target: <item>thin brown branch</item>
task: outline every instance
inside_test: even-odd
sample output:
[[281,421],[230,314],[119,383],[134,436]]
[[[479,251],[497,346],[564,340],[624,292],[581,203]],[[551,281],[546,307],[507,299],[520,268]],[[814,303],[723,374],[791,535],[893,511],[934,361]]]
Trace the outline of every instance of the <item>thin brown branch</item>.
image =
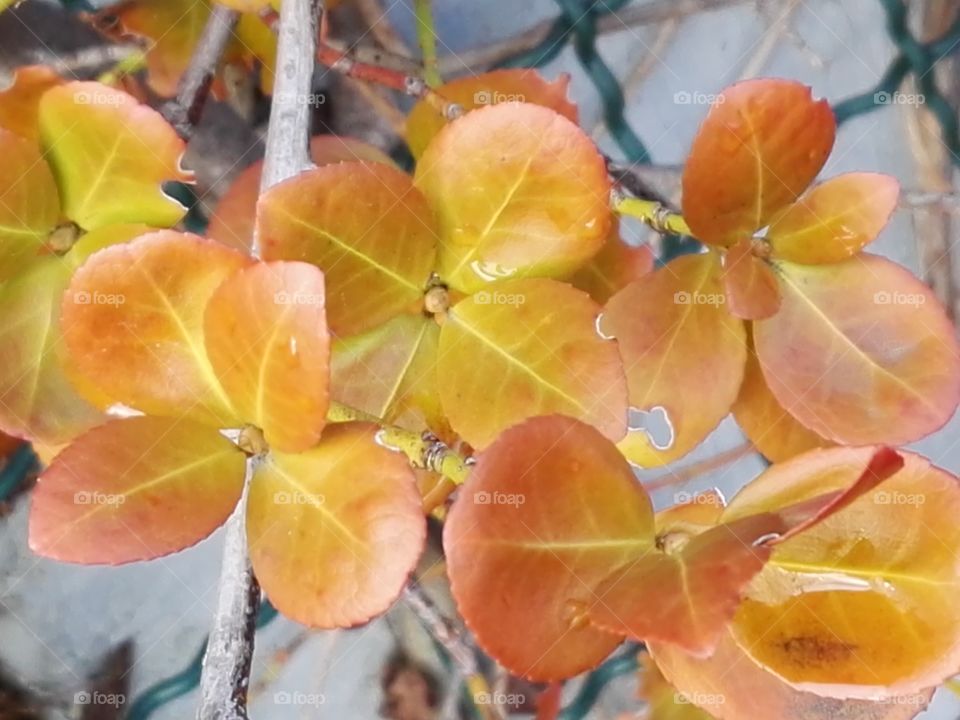
[[215,5],[204,28],[188,67],[180,81],[176,98],[163,106],[160,111],[182,138],[189,139],[201,116],[219,65],[239,17],[237,12],[220,5]]
[[721,452],[704,460],[664,474],[644,483],[644,488],[650,492],[667,487],[684,484],[701,476],[737,461],[756,452],[755,446],[751,442],[747,441],[742,444]]

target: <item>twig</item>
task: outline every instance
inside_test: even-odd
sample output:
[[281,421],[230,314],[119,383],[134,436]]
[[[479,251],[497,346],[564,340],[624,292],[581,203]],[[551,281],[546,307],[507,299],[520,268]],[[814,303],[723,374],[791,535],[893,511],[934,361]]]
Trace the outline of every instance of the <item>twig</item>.
[[405,74],[396,70],[363,62],[344,50],[339,49],[328,41],[328,28],[325,17],[321,23],[320,42],[317,51],[317,62],[350,78],[374,83],[401,92],[416,99],[425,101],[438,111],[447,120],[455,119],[463,114],[463,108],[458,104],[450,102],[430,87],[422,78]]
[[256,622],[260,601],[260,589],[249,562],[245,527],[246,485],[253,473],[254,461],[249,459],[243,496],[226,526],[225,538],[216,612],[204,657],[200,685],[200,702],[197,713],[197,720],[247,720],[246,701],[253,650]]
[[442,79],[438,69],[436,37],[431,0],[415,0],[415,13],[417,25],[417,35],[422,55],[424,79],[430,87],[436,87],[442,84]]
[[[598,20],[597,29],[599,33],[608,33],[626,30],[630,27],[661,23],[672,19],[683,18],[704,11],[719,9],[746,2],[748,0],[653,0],[649,2],[633,5],[617,12],[602,17]],[[546,38],[553,26],[554,21],[548,20],[505,40],[487,45],[476,50],[442,57],[439,62],[441,72],[445,74],[461,71],[466,67],[484,69],[492,67],[512,56],[530,50]]]
[[[614,180],[617,185],[634,197],[657,202],[673,211],[677,211],[668,198],[657,190],[644,179],[634,167],[619,164],[609,157],[605,157],[607,172]],[[643,170],[649,170],[652,166],[643,165]]]
[[404,592],[403,598],[420,620],[426,629],[445,649],[466,684],[471,697],[486,718],[496,717],[497,712],[482,696],[492,699],[486,678],[480,671],[474,650],[459,631],[439,610],[416,580],[411,580]]
[[237,12],[220,5],[215,5],[211,12],[186,71],[180,81],[176,98],[162,106],[161,112],[182,138],[189,139],[201,116],[220,62],[239,17]]
[[683,217],[658,201],[623,196],[615,190],[612,205],[614,212],[641,220],[657,232],[665,234],[691,235],[690,229]]
[[713,456],[674,471],[670,471],[643,483],[645,489],[649,492],[676,485],[684,484],[696,478],[730,464],[757,451],[751,442],[747,441],[742,444],[721,452]]
[[[254,642],[255,622],[260,600],[260,590],[249,561],[245,524],[246,490],[255,461],[248,461],[244,495],[227,524],[216,618],[205,655],[200,688],[201,697],[197,720],[247,720],[246,699]],[[286,0],[282,6],[279,25],[276,81],[268,131],[261,189],[267,188],[296,174],[311,165],[307,149],[311,106],[306,100],[311,87],[318,13],[323,9],[321,0]],[[258,256],[258,239],[254,238],[253,255]]]
[[470,470],[471,461],[463,457],[434,436],[428,433],[422,434],[387,424],[382,419],[351,407],[333,401],[328,412],[327,420],[331,422],[347,422],[354,421],[371,422],[381,426],[379,440],[383,445],[394,448],[404,453],[413,466],[442,474],[457,485],[464,483]]

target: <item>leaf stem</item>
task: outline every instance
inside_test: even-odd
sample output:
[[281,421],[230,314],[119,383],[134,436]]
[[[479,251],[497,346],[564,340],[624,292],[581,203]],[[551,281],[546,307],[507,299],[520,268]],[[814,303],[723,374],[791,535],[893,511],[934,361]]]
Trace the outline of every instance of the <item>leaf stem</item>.
[[439,72],[438,65],[435,25],[433,16],[431,0],[415,0],[415,13],[417,24],[417,35],[422,54],[424,79],[431,89],[442,84],[442,78]]
[[335,423],[356,421],[373,423],[380,426],[379,442],[403,452],[414,467],[433,471],[441,474],[457,485],[463,484],[469,475],[471,460],[462,456],[430,433],[418,433],[386,423],[380,418],[357,409],[333,401],[328,411],[327,420]]
[[659,202],[652,200],[621,196],[614,199],[612,204],[614,212],[639,219],[661,234],[671,234],[690,235],[691,231],[681,214],[674,212]]

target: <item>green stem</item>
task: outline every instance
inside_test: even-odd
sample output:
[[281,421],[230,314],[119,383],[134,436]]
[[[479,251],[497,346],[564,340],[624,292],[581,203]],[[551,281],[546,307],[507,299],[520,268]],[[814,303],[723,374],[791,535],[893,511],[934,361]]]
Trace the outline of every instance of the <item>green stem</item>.
[[613,205],[614,212],[636,218],[642,221],[658,232],[685,235],[690,235],[691,231],[682,215],[671,211],[660,203],[656,201],[629,197],[623,197],[614,200]]
[[417,35],[422,54],[424,79],[431,88],[439,86],[443,82],[438,67],[436,36],[431,0],[415,0],[415,13],[417,24]]
[[337,402],[332,402],[328,411],[327,418],[330,422],[336,423],[356,421],[373,423],[381,427],[379,438],[384,445],[398,449],[405,454],[414,467],[433,471],[441,474],[457,485],[464,483],[469,473],[470,465],[468,460],[428,433],[418,433],[385,423],[382,419],[375,416]]

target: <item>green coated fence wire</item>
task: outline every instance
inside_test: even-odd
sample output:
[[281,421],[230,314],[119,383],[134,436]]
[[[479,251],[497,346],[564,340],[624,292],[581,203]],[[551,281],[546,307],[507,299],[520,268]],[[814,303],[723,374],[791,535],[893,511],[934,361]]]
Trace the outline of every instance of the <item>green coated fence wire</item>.
[[897,101],[895,95],[908,75],[914,74],[919,98],[935,116],[940,126],[943,143],[950,150],[952,162],[960,167],[960,131],[957,120],[957,113],[936,86],[935,69],[936,64],[960,49],[960,15],[942,37],[929,43],[921,43],[911,33],[908,26],[908,9],[903,0],[879,0],[887,15],[886,30],[899,51],[877,85],[866,92],[836,104],[833,109],[839,124],[854,117],[868,113]]
[[[202,645],[187,666],[182,671],[151,686],[132,702],[124,720],[146,720],[162,707],[172,701],[188,694],[199,686],[202,669],[202,663],[208,641],[204,640]],[[256,626],[259,630],[277,617],[278,613],[268,600],[264,597],[258,616]]]
[[16,490],[26,479],[31,474],[39,471],[40,463],[30,444],[24,443],[17,448],[10,456],[0,472],[0,502],[4,502],[11,497]]
[[512,57],[501,63],[500,67],[540,67],[556,57],[571,39],[578,60],[599,93],[602,103],[605,126],[630,163],[650,163],[649,151],[625,119],[625,99],[616,77],[597,52],[597,21],[601,16],[615,12],[627,4],[630,0],[609,0],[597,3],[578,0],[555,0],[563,14],[554,23],[546,37],[535,47],[521,54]]
[[573,701],[561,711],[557,720],[583,720],[593,708],[604,690],[609,683],[618,677],[636,672],[638,668],[638,653],[641,647],[634,643],[627,643],[621,651],[609,658],[587,676]]

